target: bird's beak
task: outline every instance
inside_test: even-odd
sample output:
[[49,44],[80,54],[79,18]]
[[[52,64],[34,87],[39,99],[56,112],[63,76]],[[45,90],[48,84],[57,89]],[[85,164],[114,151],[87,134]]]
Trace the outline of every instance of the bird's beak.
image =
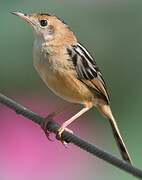
[[29,15],[21,13],[22,12],[10,12],[13,14],[20,17],[22,19],[31,25],[35,25],[35,24],[32,20]]

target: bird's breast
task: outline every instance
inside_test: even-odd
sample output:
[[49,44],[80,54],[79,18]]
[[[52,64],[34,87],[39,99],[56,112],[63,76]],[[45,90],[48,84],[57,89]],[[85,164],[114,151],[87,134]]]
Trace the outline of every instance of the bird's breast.
[[41,51],[34,51],[33,58],[35,68],[44,82],[48,87],[50,89],[57,95],[70,102],[79,103],[83,104],[85,100],[86,101],[92,101],[93,97],[93,95],[91,91],[79,80],[76,77],[75,71],[67,67],[66,66],[66,65],[62,63],[61,58],[60,60],[55,58],[55,57],[49,55],[48,53],[46,54]]

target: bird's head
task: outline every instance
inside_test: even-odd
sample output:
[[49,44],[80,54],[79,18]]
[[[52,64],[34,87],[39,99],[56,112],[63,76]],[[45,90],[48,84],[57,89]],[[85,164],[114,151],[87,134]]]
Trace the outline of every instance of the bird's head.
[[29,24],[33,29],[35,35],[45,40],[46,41],[50,41],[54,39],[63,41],[62,40],[66,37],[69,41],[69,39],[74,39],[75,41],[75,37],[73,33],[64,22],[55,16],[51,16],[50,14],[46,13],[38,13],[28,14],[24,14],[20,12],[13,12],[11,13],[17,16],[18,16]]

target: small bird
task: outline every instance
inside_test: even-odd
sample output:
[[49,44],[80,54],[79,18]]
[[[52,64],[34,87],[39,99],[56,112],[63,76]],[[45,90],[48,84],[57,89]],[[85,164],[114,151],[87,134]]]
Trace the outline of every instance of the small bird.
[[34,33],[33,56],[33,62],[34,66],[41,78],[48,87],[50,89],[57,95],[69,102],[73,103],[77,103],[83,105],[83,108],[79,112],[69,119],[62,124],[58,131],[57,135],[61,138],[62,133],[67,127],[70,124],[83,114],[93,107],[95,106],[102,115],[109,120],[114,136],[120,152],[124,160],[131,164],[132,162],[119,130],[116,122],[112,113],[110,106],[110,101],[106,85],[101,72],[98,67],[95,60],[86,49],[84,46],[79,43],[75,35],[65,22],[58,18],[47,13],[42,13],[24,14],[20,12],[13,12],[11,13],[20,17],[27,22],[32,28]]

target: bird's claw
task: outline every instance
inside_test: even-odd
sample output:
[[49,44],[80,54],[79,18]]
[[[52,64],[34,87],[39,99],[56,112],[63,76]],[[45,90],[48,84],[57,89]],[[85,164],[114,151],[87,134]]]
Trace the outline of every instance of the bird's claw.
[[67,128],[65,128],[61,126],[58,130],[56,135],[56,139],[61,141],[61,142],[67,149],[68,146],[67,145],[69,142],[64,141],[62,137],[62,134],[64,131],[65,130],[73,134],[73,131]]
[[[53,141],[50,137],[50,133],[52,133],[47,130],[47,125],[50,119],[52,119],[55,115],[56,117],[56,112],[54,112],[48,115],[48,116],[44,118],[44,120],[41,124],[41,128],[42,128],[45,134],[49,141]],[[65,130],[73,134],[73,131],[65,127],[65,124],[63,124],[58,130],[56,135],[56,139],[61,141],[61,142],[67,149],[67,145],[69,142],[63,140],[62,135],[62,134],[64,131]]]
[[48,140],[53,142],[53,141],[50,137],[50,133],[47,129],[47,125],[49,121],[49,119],[52,119],[55,115],[57,113],[54,112],[48,115],[48,116],[44,118],[44,120],[41,124],[41,128],[42,128],[45,134],[48,139]]
[[47,131],[44,131],[46,136],[48,139],[48,140],[53,142],[54,140],[50,138],[50,136],[51,132],[50,132],[46,130]]

